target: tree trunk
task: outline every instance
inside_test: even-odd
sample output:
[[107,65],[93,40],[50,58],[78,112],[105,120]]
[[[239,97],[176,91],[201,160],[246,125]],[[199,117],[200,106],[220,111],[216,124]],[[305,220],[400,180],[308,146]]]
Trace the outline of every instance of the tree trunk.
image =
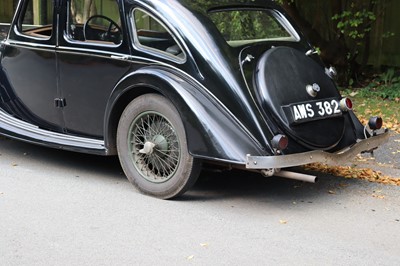
[[[361,67],[363,69],[367,66],[369,58],[370,53],[371,39],[371,31],[370,31],[366,33],[364,39],[364,45],[365,43],[362,60]],[[375,0],[370,0],[369,5],[369,11],[372,12],[376,6],[376,4]],[[378,20],[380,16],[378,16],[377,20]]]

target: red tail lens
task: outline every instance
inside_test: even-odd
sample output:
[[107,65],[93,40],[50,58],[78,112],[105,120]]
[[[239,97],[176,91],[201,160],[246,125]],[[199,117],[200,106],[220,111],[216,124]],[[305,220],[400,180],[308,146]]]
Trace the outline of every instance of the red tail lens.
[[368,127],[369,125],[370,129],[375,130],[382,128],[383,124],[383,119],[380,117],[376,116],[369,118]]
[[352,110],[353,106],[353,104],[351,100],[351,99],[346,97],[346,98],[341,99],[340,103],[339,104],[341,110],[345,112],[348,111]]
[[274,137],[272,140],[272,144],[273,148],[280,150],[283,150],[287,148],[288,144],[288,139],[285,135],[279,134],[275,136]]

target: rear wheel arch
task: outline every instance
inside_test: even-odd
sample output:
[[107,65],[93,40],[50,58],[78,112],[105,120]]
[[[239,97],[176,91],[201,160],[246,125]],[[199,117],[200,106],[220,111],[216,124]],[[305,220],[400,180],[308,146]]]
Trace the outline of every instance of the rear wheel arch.
[[155,76],[151,77],[148,75],[142,75],[133,75],[122,82],[115,88],[110,98],[106,113],[105,124],[105,142],[107,149],[107,155],[117,155],[116,142],[116,136],[118,124],[121,116],[123,112],[130,102],[143,95],[148,94],[159,94],[169,99],[180,112],[182,105],[178,103],[179,95],[174,93],[175,89],[165,81],[160,78]]
[[107,149],[107,154],[112,155],[116,155],[117,153],[116,143],[117,129],[120,118],[122,114],[125,109],[129,104],[131,102],[135,99],[145,94],[154,93],[160,93],[153,88],[148,86],[141,85],[139,86],[133,86],[124,90],[115,101],[112,106],[108,114],[105,125],[105,141]]
[[121,83],[118,89],[116,89],[110,99],[105,126],[106,135],[105,140],[109,155],[117,155],[116,139],[117,126],[122,113],[128,104],[139,96],[150,93],[160,94],[169,100],[175,107],[178,111],[184,126],[186,133],[188,150],[191,155],[197,158],[213,160],[230,163],[241,164],[245,164],[245,154],[262,155],[269,154],[254,137],[227,112],[220,106],[218,102],[196,85],[182,77],[168,71],[160,69],[147,68],[139,71]]

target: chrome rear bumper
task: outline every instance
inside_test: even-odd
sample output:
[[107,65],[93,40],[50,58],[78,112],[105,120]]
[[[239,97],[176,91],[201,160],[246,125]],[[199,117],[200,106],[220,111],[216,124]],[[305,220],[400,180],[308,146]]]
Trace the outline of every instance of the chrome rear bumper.
[[301,153],[285,155],[269,156],[256,156],[246,155],[246,169],[260,169],[283,168],[298,166],[316,162],[332,165],[339,165],[352,159],[358,154],[364,152],[373,150],[383,143],[387,142],[389,137],[389,133],[386,129],[386,131],[376,136],[371,137],[367,139],[358,140],[357,143],[352,146],[335,153],[331,153],[323,151],[312,151]]

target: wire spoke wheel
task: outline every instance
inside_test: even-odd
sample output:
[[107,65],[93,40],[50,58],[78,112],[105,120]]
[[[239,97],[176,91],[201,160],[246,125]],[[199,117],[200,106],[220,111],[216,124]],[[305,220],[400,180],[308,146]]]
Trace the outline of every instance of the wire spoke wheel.
[[186,134],[184,126],[179,113],[175,107],[169,100],[162,96],[157,94],[146,94],[135,99],[126,107],[120,119],[117,131],[117,144],[118,154],[123,170],[130,182],[142,192],[159,198],[168,199],[181,195],[195,183],[200,172],[201,166],[200,160],[193,157],[188,153]]
[[149,181],[157,183],[166,181],[172,177],[178,167],[180,159],[180,146],[177,134],[169,121],[161,114],[154,112],[145,112],[139,116],[131,125],[129,139],[130,147],[130,153],[132,157],[132,161],[140,174]]

